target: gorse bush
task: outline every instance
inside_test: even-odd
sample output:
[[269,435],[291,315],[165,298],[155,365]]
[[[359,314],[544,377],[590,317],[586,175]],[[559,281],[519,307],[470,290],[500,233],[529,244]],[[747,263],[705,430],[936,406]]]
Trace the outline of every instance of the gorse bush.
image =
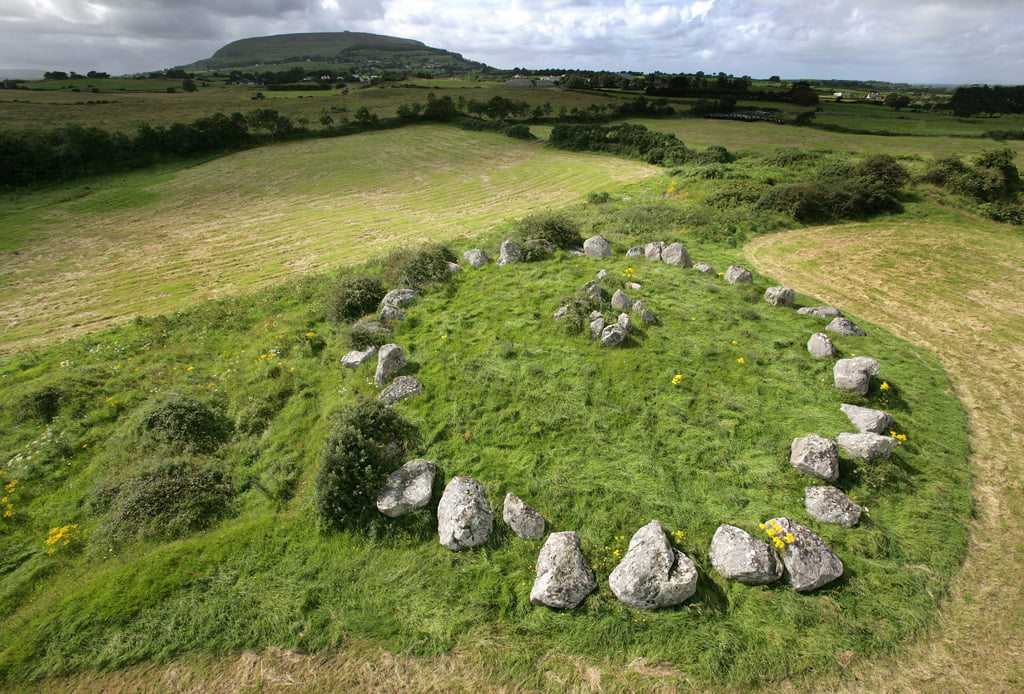
[[349,322],[375,310],[386,293],[384,286],[378,278],[360,275],[341,278],[332,289],[328,299],[328,319],[335,323]]
[[375,400],[363,400],[340,412],[324,443],[321,453],[321,464],[315,482],[315,497],[318,516],[325,527],[337,529],[356,527],[366,522],[375,512],[376,497],[387,476],[401,464],[406,448],[415,441],[415,429],[393,410]]
[[879,154],[867,157],[855,166],[852,171],[853,175],[870,177],[879,180],[892,189],[900,188],[910,180],[909,172],[890,155]]
[[433,285],[449,282],[453,275],[447,263],[456,261],[456,257],[451,250],[440,244],[429,244],[417,248],[399,249],[392,252],[387,256],[384,274],[390,287],[406,287],[421,291]]
[[508,126],[503,131],[505,135],[511,138],[528,140],[537,139],[528,126],[523,124]]
[[583,240],[578,223],[566,214],[547,211],[532,214],[515,222],[514,227],[516,238],[523,241],[535,239],[543,239],[560,249],[570,249],[582,247]]
[[135,432],[140,441],[164,444],[178,451],[210,452],[228,440],[232,431],[232,425],[219,406],[185,395],[173,393],[156,398],[146,405],[138,418]]
[[987,203],[1003,200],[1011,204],[998,207],[1010,211],[1022,186],[1019,171],[1013,162],[1015,154],[1009,149],[987,151],[975,158],[970,165],[956,156],[943,157],[929,162],[920,180],[942,187],[955,194],[971,198],[978,202]]
[[56,416],[60,408],[63,391],[58,386],[51,384],[39,388],[24,394],[13,403],[15,417],[19,422],[37,421],[43,423],[50,423]]
[[609,126],[566,124],[559,124],[553,128],[548,141],[551,146],[572,151],[592,151],[607,152],[643,160],[653,164],[669,164],[678,163],[686,160],[686,149],[684,143],[672,134],[650,131],[645,126],[629,124]]

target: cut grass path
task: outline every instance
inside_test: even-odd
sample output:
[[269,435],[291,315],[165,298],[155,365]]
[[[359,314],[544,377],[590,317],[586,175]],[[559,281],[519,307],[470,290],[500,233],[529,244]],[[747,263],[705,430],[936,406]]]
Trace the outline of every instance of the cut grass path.
[[941,358],[969,414],[972,440],[971,466],[976,514],[968,559],[933,632],[887,663],[851,665],[846,674],[857,673],[857,682],[836,681],[832,687],[861,691],[1020,691],[1024,686],[1024,583],[1020,580],[1024,570],[1024,460],[1019,453],[1024,447],[1024,307],[1018,298],[1024,290],[1024,235],[1018,230],[968,218],[952,217],[921,222],[877,223],[800,230],[759,238],[746,247],[750,258],[761,272],[797,289],[833,303],[931,349]]
[[362,261],[399,245],[475,234],[539,208],[563,205],[590,191],[639,179],[655,172],[656,168],[615,158],[562,152],[492,134],[463,132],[450,127],[426,126],[262,148],[184,168],[131,174],[0,198],[0,352],[7,352],[122,322],[138,314],[151,315],[263,286],[294,275]]

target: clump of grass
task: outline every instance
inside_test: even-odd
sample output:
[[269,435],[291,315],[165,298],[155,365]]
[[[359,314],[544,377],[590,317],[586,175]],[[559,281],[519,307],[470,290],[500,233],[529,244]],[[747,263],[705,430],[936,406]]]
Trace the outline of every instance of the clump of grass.
[[406,287],[421,291],[425,290],[434,285],[450,282],[452,274],[447,263],[456,261],[456,257],[450,249],[440,244],[428,244],[419,247],[398,249],[390,253],[385,260],[384,277],[390,287]]
[[210,452],[229,440],[233,427],[220,406],[181,393],[171,393],[156,398],[143,407],[135,427],[135,434],[140,444],[153,442],[165,445],[179,452]]
[[561,249],[569,249],[578,248],[583,245],[583,240],[578,223],[567,214],[557,212],[543,211],[528,216],[516,221],[514,227],[516,238],[523,241],[537,239],[542,239]]

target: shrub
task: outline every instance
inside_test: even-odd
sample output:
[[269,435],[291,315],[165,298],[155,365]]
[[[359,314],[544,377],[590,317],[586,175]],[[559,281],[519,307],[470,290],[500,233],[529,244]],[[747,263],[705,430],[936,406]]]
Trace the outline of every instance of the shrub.
[[665,232],[681,224],[683,219],[683,213],[675,207],[664,205],[650,205],[640,204],[623,208],[615,211],[609,220],[613,228],[620,233],[634,236],[647,237]]
[[349,322],[375,310],[386,293],[383,285],[377,277],[362,276],[343,277],[333,288],[328,300],[328,319],[335,323]]
[[506,127],[503,131],[505,135],[511,138],[528,140],[537,139],[528,126],[521,124]]
[[397,287],[408,287],[422,292],[431,285],[449,282],[452,275],[447,263],[456,261],[456,256],[445,246],[438,244],[428,244],[418,248],[400,249],[391,252],[386,259],[385,278],[389,285]]
[[910,178],[908,171],[890,155],[881,154],[869,156],[852,169],[854,175],[871,177],[883,182],[892,189],[898,189],[907,183]]
[[406,447],[415,437],[414,429],[394,411],[375,400],[364,400],[340,412],[324,443],[321,455],[321,464],[315,483],[315,499],[318,516],[325,527],[337,529],[354,527],[362,524],[374,515],[376,497],[387,476],[400,462]]
[[38,388],[23,395],[14,402],[14,411],[16,419],[21,422],[36,421],[43,423],[50,423],[56,416],[60,408],[63,391],[57,386],[51,384]]
[[592,192],[587,195],[587,202],[591,204],[601,204],[609,202],[611,198],[610,194],[606,191],[602,191],[598,192]]
[[220,407],[182,394],[173,393],[156,398],[143,408],[135,429],[136,435],[143,441],[151,441],[168,445],[179,451],[209,452],[215,449],[226,441],[231,435],[231,424]]
[[583,240],[579,227],[575,221],[564,213],[546,211],[533,214],[516,221],[514,227],[518,240],[543,239],[549,242],[557,248],[566,249],[578,248],[582,246]]
[[1000,200],[995,202],[979,204],[979,211],[987,217],[995,221],[1005,223],[1019,225],[1024,225],[1024,205],[1020,201],[1008,200]]

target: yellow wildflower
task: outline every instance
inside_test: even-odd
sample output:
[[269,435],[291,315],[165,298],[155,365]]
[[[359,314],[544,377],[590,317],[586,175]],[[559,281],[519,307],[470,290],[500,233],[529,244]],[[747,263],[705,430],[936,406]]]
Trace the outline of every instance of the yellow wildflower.
[[680,385],[683,379],[683,375],[678,373],[673,376],[671,381],[672,385],[676,386]]
[[731,345],[733,346],[737,346],[738,345],[738,341],[734,339],[734,340],[731,341]]
[[311,338],[315,336],[315,333],[311,331],[307,331],[305,334],[305,335],[307,338]]
[[891,387],[889,383],[885,381],[881,384],[880,388],[881,390],[886,391],[890,390]]
[[745,364],[745,358],[741,356],[741,357],[738,358],[737,361],[739,364]]

